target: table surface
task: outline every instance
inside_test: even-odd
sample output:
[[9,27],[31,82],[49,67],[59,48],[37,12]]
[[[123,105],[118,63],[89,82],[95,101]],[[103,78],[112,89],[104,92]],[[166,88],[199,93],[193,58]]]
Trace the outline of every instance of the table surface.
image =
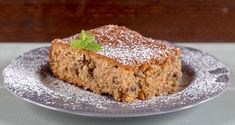
[[[58,125],[91,124],[107,125],[112,124],[127,124],[132,125],[141,124],[150,125],[154,124],[167,125],[181,125],[185,124],[196,125],[235,125],[235,102],[234,98],[235,94],[235,86],[233,83],[235,80],[235,60],[234,56],[235,50],[235,43],[177,43],[180,45],[188,46],[200,49],[208,52],[216,57],[229,67],[231,71],[231,84],[225,93],[218,97],[210,101],[189,109],[167,114],[151,116],[134,118],[99,118],[80,116],[59,112],[47,109],[31,104],[20,99],[9,93],[3,86],[3,79],[0,75],[0,125],[4,124],[5,125],[32,125]],[[34,43],[0,43],[0,70],[1,72],[9,63],[12,59],[16,57],[20,54],[34,48],[48,45],[50,44]]]

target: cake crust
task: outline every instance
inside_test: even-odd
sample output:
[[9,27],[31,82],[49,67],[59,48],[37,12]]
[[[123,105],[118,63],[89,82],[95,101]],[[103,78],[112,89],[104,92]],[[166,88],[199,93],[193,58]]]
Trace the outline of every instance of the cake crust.
[[108,25],[89,30],[88,32],[96,37],[98,43],[102,46],[102,50],[98,52],[95,52],[83,49],[77,49],[71,48],[69,44],[72,39],[80,38],[80,33],[64,39],[56,39],[52,41],[49,56],[49,63],[53,74],[58,78],[75,85],[83,87],[85,89],[89,89],[98,94],[107,93],[114,97],[115,101],[132,102],[137,99],[145,100],[154,96],[162,95],[166,95],[174,92],[178,89],[179,85],[178,81],[181,76],[181,66],[179,57],[181,53],[180,49],[175,47],[167,42],[144,37],[138,33],[122,26],[112,25]]

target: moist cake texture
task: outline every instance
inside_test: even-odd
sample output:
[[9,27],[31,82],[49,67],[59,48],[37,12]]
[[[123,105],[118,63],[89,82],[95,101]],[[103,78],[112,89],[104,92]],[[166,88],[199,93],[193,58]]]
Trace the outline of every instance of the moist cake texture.
[[53,39],[49,55],[49,62],[52,73],[58,78],[67,82],[83,88],[91,90],[97,94],[110,94],[115,100],[129,103],[139,99],[143,100],[148,99],[154,96],[167,95],[176,92],[179,87],[179,80],[181,76],[181,63],[180,59],[181,51],[180,49],[165,41],[147,38],[138,33],[123,26],[111,25],[105,25],[95,29],[87,30],[88,33],[96,37],[96,40],[102,47],[101,51],[97,52],[91,51],[84,49],[78,49],[70,47],[71,40],[80,38],[80,33],[64,39]]

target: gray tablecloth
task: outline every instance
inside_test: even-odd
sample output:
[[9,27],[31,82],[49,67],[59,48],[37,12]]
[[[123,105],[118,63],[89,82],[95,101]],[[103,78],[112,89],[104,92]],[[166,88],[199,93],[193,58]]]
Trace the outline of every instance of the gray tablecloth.
[[[3,80],[1,75],[0,78],[0,125],[4,124],[5,125],[64,125],[87,124],[97,124],[101,125],[120,124],[126,124],[133,125],[140,124],[151,125],[155,124],[166,125],[227,125],[235,125],[235,86],[233,82],[235,81],[235,43],[178,43],[178,44],[192,47],[200,49],[206,51],[211,54],[215,56],[231,69],[231,84],[226,92],[222,95],[210,101],[189,109],[167,114],[144,117],[132,118],[99,118],[79,116],[64,113],[42,108],[32,104],[26,102],[16,97],[8,92],[3,86]],[[4,68],[12,59],[20,54],[29,50],[37,47],[49,45],[50,44],[33,43],[25,43],[21,44],[15,43],[0,43],[0,69],[1,73]]]

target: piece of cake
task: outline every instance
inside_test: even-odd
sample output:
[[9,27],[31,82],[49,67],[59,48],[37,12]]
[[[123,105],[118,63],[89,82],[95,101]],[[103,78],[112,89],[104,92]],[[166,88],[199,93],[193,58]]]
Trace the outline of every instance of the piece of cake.
[[176,92],[179,87],[179,80],[181,76],[181,62],[179,58],[181,54],[181,50],[169,43],[161,40],[156,40],[142,36],[142,35],[123,26],[111,25],[107,25],[86,31],[91,35],[95,36],[97,43],[101,45],[102,49],[98,52],[82,49],[72,48],[70,45],[71,40],[80,38],[80,33],[64,39],[56,39],[52,41],[49,56],[49,62],[52,73],[59,79],[63,80],[69,83],[92,91],[97,94],[110,94],[115,100],[125,102],[132,102],[138,99],[144,100],[156,96],[167,95]]

